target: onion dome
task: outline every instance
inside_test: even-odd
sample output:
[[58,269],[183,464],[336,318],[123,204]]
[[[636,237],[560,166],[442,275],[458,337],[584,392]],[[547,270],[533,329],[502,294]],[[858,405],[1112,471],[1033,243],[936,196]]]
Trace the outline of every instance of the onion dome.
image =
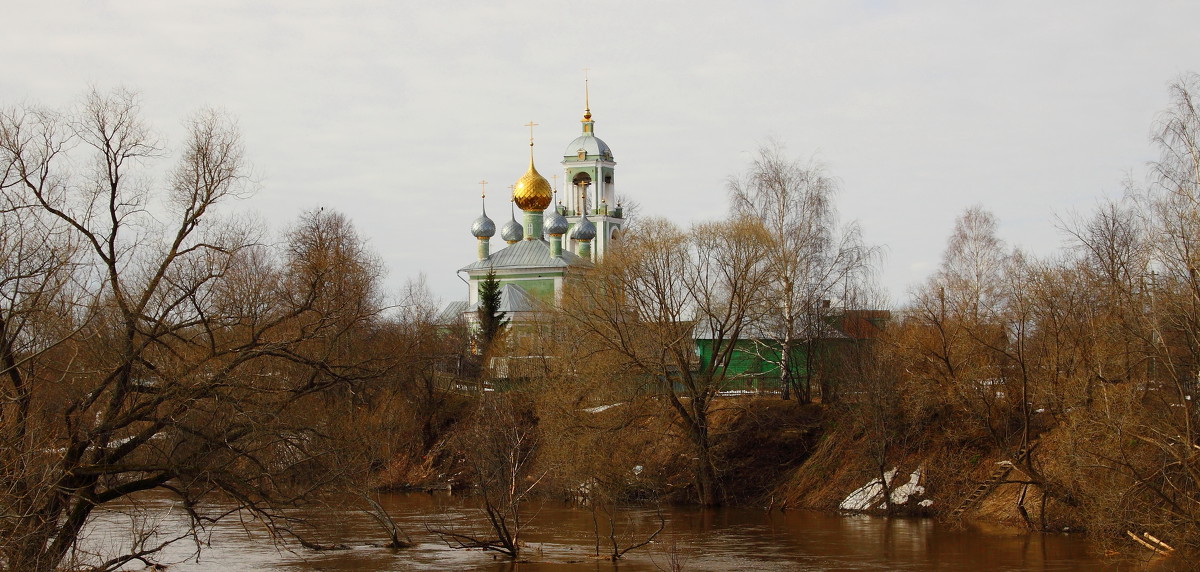
[[562,235],[566,233],[569,228],[569,223],[565,217],[559,212],[558,208],[554,208],[550,216],[546,220],[544,229],[547,235]]
[[596,228],[593,222],[588,219],[586,214],[586,212],[571,233],[571,238],[575,240],[585,241],[594,239],[596,236]]
[[513,199],[517,206],[524,211],[544,211],[551,201],[553,191],[549,182],[537,172],[534,166],[531,148],[530,164],[527,172],[517,180],[513,187]]
[[485,210],[472,224],[471,229],[472,235],[478,238],[489,238],[495,235],[496,229],[495,224],[486,214]]
[[524,231],[522,225],[515,220],[515,215],[512,219],[504,225],[501,231],[501,238],[507,242],[516,242],[522,240],[524,235]]

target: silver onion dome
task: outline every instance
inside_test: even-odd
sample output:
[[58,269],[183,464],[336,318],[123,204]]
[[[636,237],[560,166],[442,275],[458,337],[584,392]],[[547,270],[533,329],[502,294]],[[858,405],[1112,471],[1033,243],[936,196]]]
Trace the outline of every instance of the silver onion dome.
[[571,234],[571,238],[575,240],[593,240],[596,236],[596,229],[594,223],[588,219],[586,214],[586,212],[577,224]]
[[521,224],[513,218],[502,227],[501,234],[502,239],[508,242],[514,242],[522,240],[524,235],[524,230]]
[[551,215],[546,220],[544,230],[547,235],[562,235],[566,233],[569,228],[569,224],[566,218],[559,212],[557,208],[554,208]]
[[489,238],[495,235],[496,230],[495,223],[484,212],[482,215],[473,221],[471,228],[472,235],[478,238]]

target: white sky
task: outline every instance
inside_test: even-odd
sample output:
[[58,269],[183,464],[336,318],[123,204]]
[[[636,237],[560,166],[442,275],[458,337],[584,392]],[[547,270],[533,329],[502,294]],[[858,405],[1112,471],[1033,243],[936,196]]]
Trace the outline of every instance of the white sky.
[[956,215],[979,203],[1000,217],[1002,239],[1040,254],[1050,253],[1063,242],[1055,217],[1090,210],[1101,196],[1117,196],[1127,175],[1139,179],[1156,151],[1147,143],[1152,120],[1167,103],[1166,85],[1185,71],[1200,70],[1200,1],[964,2],[383,2],[99,1],[95,2],[13,2],[5,8],[0,103],[71,104],[91,85],[104,89],[122,85],[142,92],[146,117],[172,142],[181,140],[181,120],[202,105],[224,108],[238,119],[261,187],[257,196],[228,208],[257,211],[271,225],[282,228],[304,209],[321,206],[343,210],[388,264],[390,292],[423,273],[442,300],[465,298],[466,288],[454,272],[476,256],[469,223],[478,215],[478,180],[489,180],[489,212],[501,225],[508,213],[505,192],[527,167],[527,121],[537,121],[536,162],[544,176],[560,173],[563,149],[579,132],[584,66],[591,69],[591,101],[598,135],[614,149],[617,191],[640,202],[643,214],[668,216],[681,224],[722,216],[726,207],[725,179],[742,169],[761,142],[776,137],[798,159],[816,158],[841,182],[840,211],[887,251],[881,278],[896,302],[937,265]]

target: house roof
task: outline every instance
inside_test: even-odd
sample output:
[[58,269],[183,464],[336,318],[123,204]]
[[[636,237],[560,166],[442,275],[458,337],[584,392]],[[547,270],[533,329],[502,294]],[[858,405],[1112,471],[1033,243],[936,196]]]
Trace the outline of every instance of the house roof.
[[[795,334],[797,338],[820,339],[849,339],[845,332],[823,322],[809,323]],[[743,325],[739,337],[744,340],[770,340],[780,338],[777,330],[761,324],[751,322]],[[694,339],[714,339],[715,335],[710,325],[703,320],[698,320],[693,332]]]

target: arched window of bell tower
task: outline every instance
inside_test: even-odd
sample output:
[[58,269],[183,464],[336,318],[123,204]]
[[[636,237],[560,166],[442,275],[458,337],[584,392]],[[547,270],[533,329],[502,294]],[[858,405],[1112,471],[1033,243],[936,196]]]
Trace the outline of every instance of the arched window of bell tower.
[[584,170],[575,174],[572,180],[572,184],[575,190],[571,205],[572,209],[576,215],[582,214],[588,210],[588,187],[592,184],[592,179],[589,173]]

